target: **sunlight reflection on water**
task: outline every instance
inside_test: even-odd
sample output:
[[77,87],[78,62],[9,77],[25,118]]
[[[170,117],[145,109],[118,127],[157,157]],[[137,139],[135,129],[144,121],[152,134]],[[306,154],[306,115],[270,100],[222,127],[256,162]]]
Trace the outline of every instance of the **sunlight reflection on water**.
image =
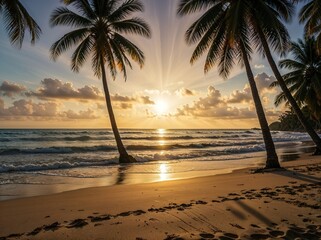
[[168,173],[168,169],[167,164],[163,163],[162,164],[161,163],[159,167],[160,175],[159,173],[160,177],[160,181],[164,181],[169,179]]

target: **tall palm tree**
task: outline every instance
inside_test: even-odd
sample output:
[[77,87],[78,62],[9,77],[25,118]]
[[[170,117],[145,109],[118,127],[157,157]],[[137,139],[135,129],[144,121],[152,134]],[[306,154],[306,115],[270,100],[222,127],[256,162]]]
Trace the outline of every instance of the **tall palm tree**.
[[133,157],[128,154],[122,142],[113,111],[107,80],[105,66],[106,64],[114,80],[119,70],[123,73],[125,80],[127,77],[126,70],[126,66],[132,67],[129,57],[136,62],[142,67],[145,59],[143,52],[133,43],[121,35],[124,34],[137,34],[146,37],[150,37],[151,33],[148,24],[142,19],[135,17],[130,17],[131,14],[143,11],[143,6],[140,0],[128,0],[124,1],[114,0],[65,0],[64,2],[67,6],[71,4],[77,13],[66,7],[59,7],[52,13],[50,21],[52,26],[69,26],[77,29],[66,34],[52,45],[50,50],[53,61],[64,52],[75,46],[78,46],[72,55],[71,62],[71,69],[77,73],[91,54],[92,68],[97,77],[102,77],[106,103],[112,128],[120,156],[119,159],[120,163],[128,163],[136,161]]
[[262,55],[266,57],[277,80],[284,94],[297,116],[299,120],[316,145],[315,155],[321,154],[321,139],[309,123],[289,90],[280,73],[271,53],[270,46],[278,53],[284,54],[289,45],[289,36],[284,24],[280,21],[284,20],[287,21],[291,18],[293,11],[293,0],[258,0],[254,1],[250,0],[241,0],[242,2],[246,2],[250,9],[248,10],[249,16],[243,16],[248,18],[249,28],[253,29],[252,36],[256,44]]
[[217,64],[218,66],[220,75],[227,78],[235,60],[244,65],[245,67],[257,113],[262,132],[267,154],[266,168],[279,168],[280,166],[273,141],[264,112],[249,61],[252,52],[251,47],[251,35],[246,20],[241,13],[247,12],[250,9],[240,1],[212,0],[213,1],[197,0],[181,0],[179,4],[177,12],[182,16],[202,10],[206,10],[189,28],[186,32],[185,39],[188,44],[197,44],[191,59],[192,64],[202,56],[207,51],[204,69],[205,73]]
[[[317,51],[316,42],[313,36],[304,40],[299,39],[297,43],[292,41],[290,52],[293,59],[285,59],[279,62],[280,67],[284,68],[291,71],[284,75],[283,76],[286,84],[301,108],[306,104],[314,118],[320,120],[321,118],[321,55]],[[282,93],[276,97],[275,103],[277,106],[283,102],[287,102],[286,96]],[[279,82],[275,82],[270,86],[278,86]]]
[[8,33],[11,44],[21,49],[24,38],[26,29],[28,30],[31,38],[31,44],[34,44],[41,34],[41,30],[34,19],[30,16],[28,12],[20,2],[19,0],[0,0],[0,13],[4,22],[5,28]]
[[321,53],[321,1],[319,0],[309,0],[302,8],[300,11],[299,15],[300,19],[300,23],[305,23],[305,32],[307,36],[316,36],[317,48],[319,53]]

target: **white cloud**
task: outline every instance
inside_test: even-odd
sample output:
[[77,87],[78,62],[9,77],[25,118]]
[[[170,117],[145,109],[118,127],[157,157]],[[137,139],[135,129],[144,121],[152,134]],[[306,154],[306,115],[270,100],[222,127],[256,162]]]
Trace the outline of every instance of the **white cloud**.
[[265,65],[261,64],[257,65],[258,64],[254,65],[254,68],[257,69],[261,69],[265,68]]

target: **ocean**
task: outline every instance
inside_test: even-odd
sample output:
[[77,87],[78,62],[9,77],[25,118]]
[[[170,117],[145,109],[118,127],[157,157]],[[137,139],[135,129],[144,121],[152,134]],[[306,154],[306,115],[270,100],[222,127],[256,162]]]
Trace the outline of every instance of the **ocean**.
[[[263,166],[265,157],[263,140],[261,136],[260,130],[212,130],[208,129],[200,130],[169,130],[163,129],[141,130],[137,129],[133,130],[125,129],[120,130],[123,142],[129,153],[137,159],[137,163],[129,165],[118,165],[118,154],[115,144],[112,131],[107,129],[98,129],[88,130],[84,129],[74,130],[69,129],[59,130],[42,130],[30,129],[26,130],[18,129],[14,130],[2,129],[0,133],[0,200],[53,193],[95,186],[105,186],[117,184],[129,184],[169,180],[231,172],[236,169],[254,166]],[[273,131],[272,135],[281,161],[286,161],[297,158],[302,152],[313,152],[313,145],[306,133]]]

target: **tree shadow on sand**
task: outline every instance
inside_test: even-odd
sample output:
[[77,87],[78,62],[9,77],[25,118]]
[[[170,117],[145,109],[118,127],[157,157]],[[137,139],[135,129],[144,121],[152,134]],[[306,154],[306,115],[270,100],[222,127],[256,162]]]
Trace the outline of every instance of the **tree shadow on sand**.
[[309,175],[294,171],[290,170],[285,170],[283,171],[277,171],[271,172],[271,173],[279,175],[286,177],[293,178],[297,180],[299,180],[311,183],[321,183],[321,178]]
[[116,183],[114,184],[119,185],[120,185],[124,184],[128,174],[128,169],[132,168],[131,167],[131,165],[120,165],[118,169],[118,175],[117,173]]
[[251,207],[242,201],[236,201],[236,202],[242,209],[250,214],[254,217],[256,218],[268,226],[273,226],[273,222],[268,218],[261,213],[257,210]]

